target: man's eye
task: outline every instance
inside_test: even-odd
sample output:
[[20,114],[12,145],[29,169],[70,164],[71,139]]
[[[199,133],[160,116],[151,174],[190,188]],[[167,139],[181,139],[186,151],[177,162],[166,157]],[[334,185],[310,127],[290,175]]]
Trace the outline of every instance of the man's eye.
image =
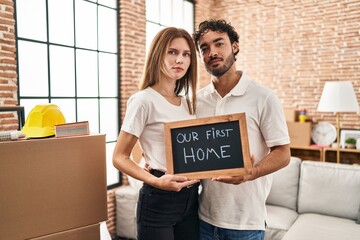
[[203,53],[207,51],[208,48],[201,48],[201,52]]
[[221,46],[225,44],[221,42],[220,42],[219,42],[215,45],[217,46]]

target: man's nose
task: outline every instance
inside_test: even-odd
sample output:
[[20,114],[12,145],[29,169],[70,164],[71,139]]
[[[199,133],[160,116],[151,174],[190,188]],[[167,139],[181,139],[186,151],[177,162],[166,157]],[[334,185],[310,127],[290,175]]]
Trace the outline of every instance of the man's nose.
[[217,52],[212,50],[211,52],[210,50],[209,57],[213,58],[218,56],[218,53]]

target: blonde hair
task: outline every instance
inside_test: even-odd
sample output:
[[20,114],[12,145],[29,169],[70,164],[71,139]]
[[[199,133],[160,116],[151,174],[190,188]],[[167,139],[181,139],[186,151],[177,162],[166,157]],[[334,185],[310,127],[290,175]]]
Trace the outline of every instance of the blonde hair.
[[184,38],[187,42],[190,48],[191,63],[185,75],[180,79],[176,81],[174,92],[177,96],[181,93],[184,93],[187,100],[190,100],[189,111],[191,114],[195,114],[196,98],[197,76],[197,59],[195,46],[191,36],[186,30],[179,28],[172,27],[168,27],[163,29],[157,33],[152,42],[150,46],[143,71],[139,86],[139,89],[142,90],[148,87],[156,84],[159,80],[165,73],[165,64],[164,60],[168,50],[170,44],[174,39],[179,38]]

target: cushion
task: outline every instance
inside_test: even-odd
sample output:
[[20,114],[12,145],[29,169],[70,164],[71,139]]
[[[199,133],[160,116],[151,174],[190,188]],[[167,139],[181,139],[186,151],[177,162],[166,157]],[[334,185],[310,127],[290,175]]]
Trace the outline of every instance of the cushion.
[[304,161],[301,165],[301,172],[299,186],[298,213],[318,213],[338,217],[351,219],[356,221],[360,203],[360,166],[324,162]]
[[270,205],[266,205],[267,213],[266,223],[268,228],[273,229],[288,230],[292,225],[294,223],[298,216],[297,212],[294,211],[284,207],[274,206]]
[[274,229],[270,228],[266,228],[264,238],[264,240],[282,240],[283,236],[285,235],[287,231],[286,230]]
[[291,157],[290,163],[285,167],[273,173],[273,180],[271,189],[268,197],[266,203],[268,204],[280,206],[290,208],[288,209],[296,210],[297,208],[296,203],[297,205],[298,188],[300,167],[301,159],[296,157]]
[[136,213],[136,209],[139,192],[138,190],[128,185],[121,187],[115,191],[116,205],[116,234],[120,237],[132,239],[136,239],[137,234]]
[[355,221],[343,218],[339,218],[335,217],[309,213],[307,214],[301,214],[296,221],[292,227],[287,232],[282,240],[349,240],[360,239],[360,227],[355,222]]

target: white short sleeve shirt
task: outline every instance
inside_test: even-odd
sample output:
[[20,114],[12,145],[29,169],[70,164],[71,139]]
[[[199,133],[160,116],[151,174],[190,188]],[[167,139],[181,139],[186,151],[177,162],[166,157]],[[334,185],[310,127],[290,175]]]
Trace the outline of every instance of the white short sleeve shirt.
[[[248,135],[249,139],[250,153],[254,155],[256,163],[269,153],[270,147],[288,144],[290,143],[286,122],[281,104],[273,91],[253,81],[246,75],[242,74],[239,82],[226,96],[222,97],[218,94],[212,83],[197,92],[197,117],[205,117],[245,112],[246,116]],[[272,180],[271,175],[269,175],[238,185],[226,184],[208,180],[203,180],[202,185],[203,189],[200,195],[199,215],[201,219],[216,226],[230,229],[247,230],[264,230],[266,214],[265,201],[270,190]]]
[[166,143],[164,137],[164,127],[163,123],[168,122],[192,119],[194,119],[196,115],[190,115],[186,99],[182,97],[180,106],[177,106],[170,103],[160,94],[150,87],[145,89],[136,93],[130,97],[127,103],[127,108],[124,120],[122,125],[121,130],[129,133],[139,138],[140,145],[144,153],[144,158],[151,168],[165,171],[167,170],[166,165],[165,149]]

